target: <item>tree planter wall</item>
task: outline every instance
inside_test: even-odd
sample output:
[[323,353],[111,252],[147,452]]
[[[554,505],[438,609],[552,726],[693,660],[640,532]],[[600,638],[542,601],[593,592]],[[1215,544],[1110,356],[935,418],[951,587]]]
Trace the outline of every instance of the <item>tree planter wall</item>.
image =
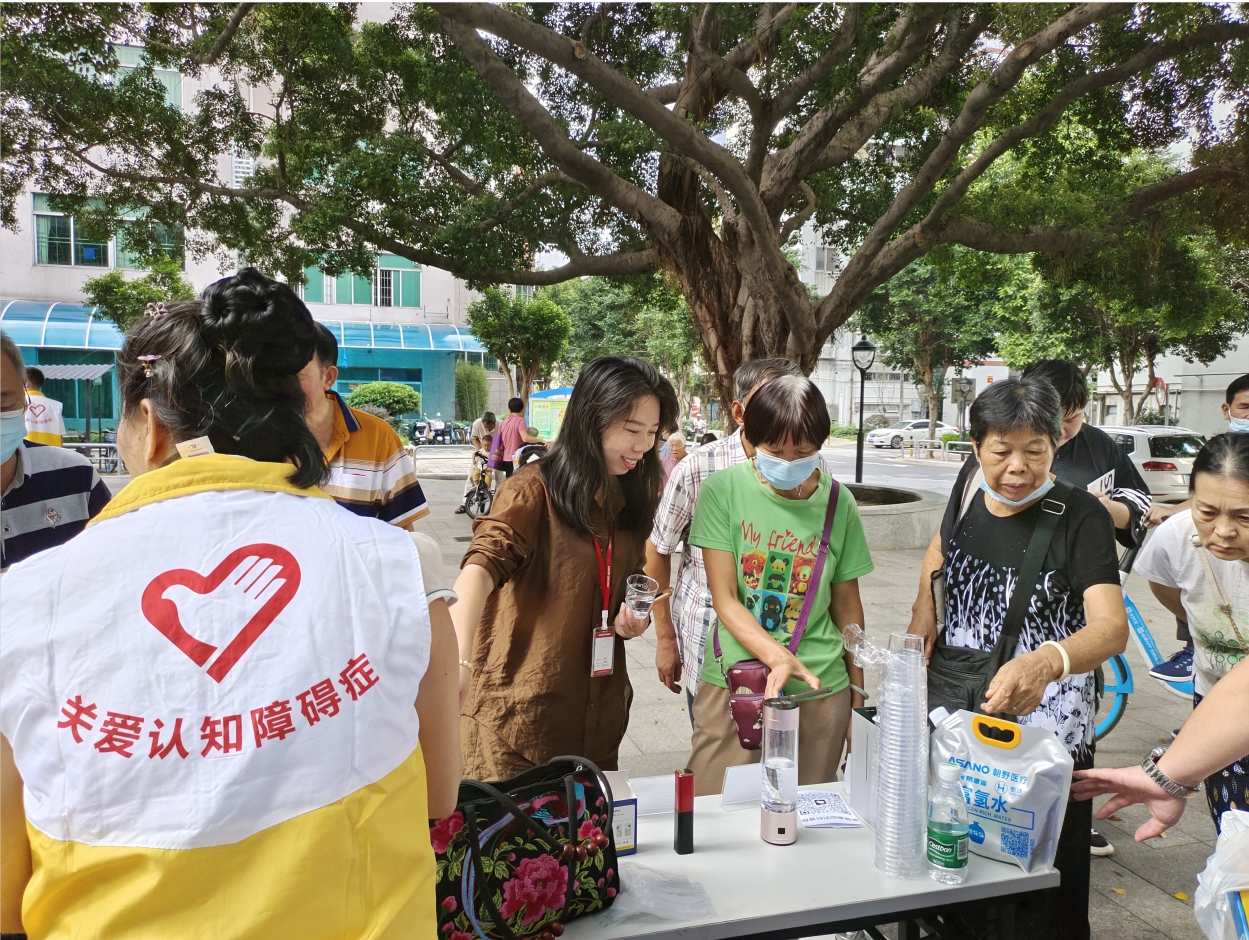
[[855,495],[869,548],[873,551],[882,551],[926,548],[934,535],[938,532],[948,499],[934,492],[849,483],[845,484]]

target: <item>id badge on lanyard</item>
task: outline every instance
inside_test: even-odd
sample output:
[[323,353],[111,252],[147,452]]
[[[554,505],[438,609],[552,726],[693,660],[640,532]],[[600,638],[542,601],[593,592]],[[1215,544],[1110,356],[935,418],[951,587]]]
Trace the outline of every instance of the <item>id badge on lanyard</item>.
[[602,604],[600,620],[593,629],[591,677],[610,676],[614,670],[615,633],[608,621],[610,596],[613,537],[609,537],[605,556],[599,545],[597,538],[592,536],[598,558]]

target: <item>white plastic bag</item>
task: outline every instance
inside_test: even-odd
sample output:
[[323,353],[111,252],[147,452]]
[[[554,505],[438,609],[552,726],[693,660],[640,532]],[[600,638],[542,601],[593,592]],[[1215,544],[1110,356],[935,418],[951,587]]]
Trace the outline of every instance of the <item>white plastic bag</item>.
[[667,920],[686,920],[715,916],[715,910],[703,884],[690,881],[687,877],[668,875],[631,861],[620,861],[620,891],[611,907],[598,916],[599,922],[611,926],[638,914],[648,913]]
[[1229,905],[1228,892],[1249,890],[1249,812],[1228,809],[1222,816],[1220,833],[1214,853],[1210,857],[1205,868],[1198,877],[1198,884],[1194,900],[1194,913],[1199,926],[1209,940],[1237,940],[1237,933]]
[[930,743],[932,777],[940,763],[955,762],[962,768],[960,786],[968,805],[970,850],[979,855],[1016,864],[1026,873],[1052,867],[1067,805],[1074,763],[1052,731],[960,710],[946,718],[932,733]]

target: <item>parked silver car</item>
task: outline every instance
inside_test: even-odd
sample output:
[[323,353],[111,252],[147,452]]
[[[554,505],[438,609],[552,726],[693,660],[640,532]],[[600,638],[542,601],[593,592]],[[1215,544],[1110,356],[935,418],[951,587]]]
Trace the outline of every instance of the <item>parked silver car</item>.
[[[929,419],[916,419],[898,422],[888,427],[869,432],[866,436],[866,443],[878,448],[889,447],[896,449],[902,448],[903,442],[928,440]],[[940,440],[943,434],[959,432],[957,427],[938,421],[935,430],[935,439]]]
[[1144,425],[1140,426],[1105,426],[1101,427],[1135,464],[1155,500],[1166,502],[1179,502],[1188,498],[1190,476],[1194,459],[1206,442],[1205,436],[1186,428]]

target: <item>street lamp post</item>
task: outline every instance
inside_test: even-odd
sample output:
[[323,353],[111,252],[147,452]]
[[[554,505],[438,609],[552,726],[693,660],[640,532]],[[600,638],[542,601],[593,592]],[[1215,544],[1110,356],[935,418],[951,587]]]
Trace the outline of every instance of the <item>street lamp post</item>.
[[866,336],[862,336],[860,340],[852,346],[852,359],[854,366],[860,371],[860,391],[855,480],[856,483],[862,483],[863,471],[864,437],[863,420],[865,385],[866,372],[875,361],[876,347]]

